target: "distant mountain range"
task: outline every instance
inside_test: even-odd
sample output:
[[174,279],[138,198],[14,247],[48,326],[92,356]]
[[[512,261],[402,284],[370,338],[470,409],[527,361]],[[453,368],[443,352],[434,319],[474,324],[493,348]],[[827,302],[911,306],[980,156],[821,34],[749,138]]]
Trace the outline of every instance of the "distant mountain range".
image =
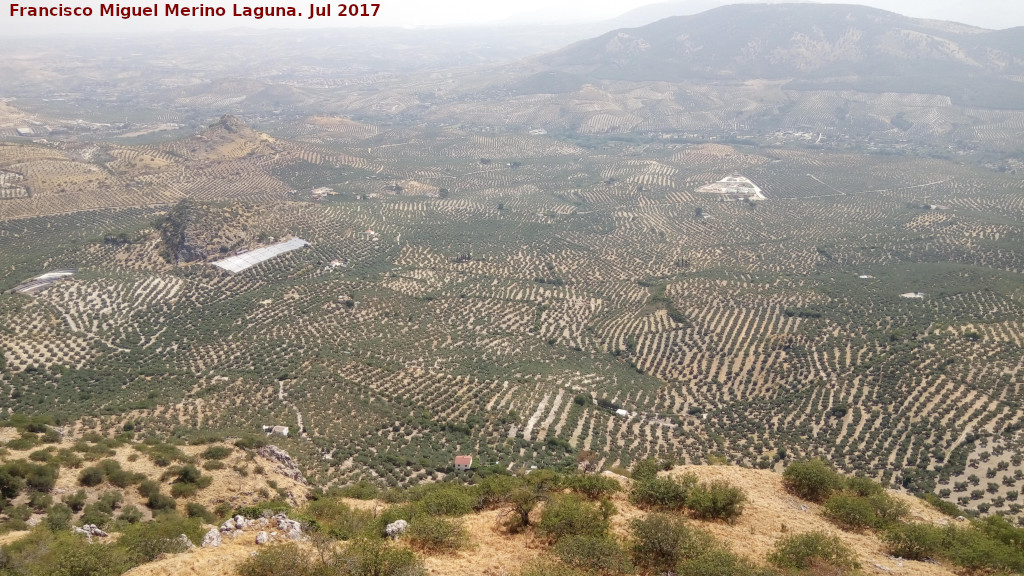
[[960,104],[996,108],[1024,108],[1024,27],[994,31],[953,23],[916,19],[877,9],[852,5],[784,4],[743,4],[720,7],[692,16],[671,17],[637,28],[619,29],[573,45],[539,59],[552,70],[549,76],[566,86],[566,78],[641,81],[732,81],[752,79],[792,79],[789,88],[944,94]]

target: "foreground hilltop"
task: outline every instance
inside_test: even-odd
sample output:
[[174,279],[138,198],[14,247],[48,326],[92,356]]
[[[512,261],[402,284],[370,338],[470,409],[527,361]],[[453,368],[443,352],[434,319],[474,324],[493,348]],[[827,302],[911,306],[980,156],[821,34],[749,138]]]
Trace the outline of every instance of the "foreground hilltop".
[[767,576],[866,573],[945,575],[1018,573],[1024,566],[1024,531],[997,515],[970,521],[954,506],[930,495],[927,501],[891,490],[868,477],[844,477],[822,460],[797,460],[779,472],[728,465],[676,465],[674,461],[647,458],[626,469],[583,474],[570,464],[558,472],[539,468],[514,476],[498,465],[401,488],[367,480],[327,486],[309,482],[289,454],[258,436],[227,438],[209,435],[186,438],[139,434],[131,423],[112,437],[84,427],[15,415],[0,432],[0,530],[0,576],[71,574],[82,576],[174,576],[184,574],[237,574],[241,576],[407,576],[484,574],[494,576],[593,576],[615,574],[646,576],[671,572],[681,576]]
[[[837,536],[853,550],[863,572],[934,576],[952,576],[957,573],[952,567],[934,563],[893,558],[877,534],[869,532],[845,532],[823,516],[821,505],[799,499],[786,491],[781,473],[730,466],[686,465],[661,473],[661,477],[680,478],[692,473],[702,482],[727,482],[743,491],[749,499],[741,515],[733,521],[691,519],[690,524],[711,534],[721,543],[752,563],[763,565],[779,540],[788,535],[817,531]],[[478,511],[462,517],[470,541],[457,550],[426,554],[424,560],[427,574],[443,576],[518,574],[523,567],[534,567],[538,560],[549,556],[545,539],[532,530],[512,535],[502,528],[503,509]],[[184,574],[233,574],[250,556],[263,548],[248,534],[235,540],[225,539],[225,546],[169,556],[131,571],[130,576],[169,576]],[[630,522],[644,518],[650,510],[630,502],[628,491],[634,480],[607,473],[603,476],[618,479],[627,490],[610,497],[617,511],[611,518],[611,533],[624,540],[630,538]],[[946,516],[921,500],[890,490],[889,495],[908,506],[908,520],[939,526],[954,524],[967,526],[967,522]],[[389,506],[385,501],[344,498],[345,504],[359,510],[379,511]],[[563,566],[568,574],[576,574],[571,568]],[[312,550],[313,546],[307,542],[301,547]],[[543,516],[542,508],[536,519]]]

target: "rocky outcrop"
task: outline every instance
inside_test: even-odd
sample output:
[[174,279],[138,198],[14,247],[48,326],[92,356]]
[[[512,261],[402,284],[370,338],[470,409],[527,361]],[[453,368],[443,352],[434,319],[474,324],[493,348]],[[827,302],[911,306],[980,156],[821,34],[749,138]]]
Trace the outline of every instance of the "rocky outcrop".
[[219,547],[222,543],[221,533],[218,529],[214,528],[206,532],[201,545],[203,548],[214,547]]
[[405,532],[408,527],[407,521],[400,519],[387,525],[385,529],[385,534],[393,540],[397,539],[401,534]]
[[186,534],[180,534],[177,539],[180,543],[184,551],[190,551],[195,549],[196,547]]
[[258,449],[257,454],[269,460],[274,461],[280,464],[279,472],[286,477],[301,483],[306,484],[306,480],[297,465],[288,453],[274,445],[268,445]]
[[93,524],[86,524],[81,527],[72,527],[72,530],[77,533],[85,535],[88,541],[92,542],[92,536],[101,537],[108,537],[109,534]]

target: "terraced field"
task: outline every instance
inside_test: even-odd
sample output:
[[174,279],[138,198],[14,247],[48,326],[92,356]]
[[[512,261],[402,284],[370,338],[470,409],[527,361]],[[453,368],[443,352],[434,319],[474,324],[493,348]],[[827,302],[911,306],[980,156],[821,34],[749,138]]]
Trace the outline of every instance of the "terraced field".
[[[133,419],[137,430],[190,434],[197,428],[239,433],[279,424],[302,431],[284,442],[317,482],[341,482],[367,476],[393,485],[449,474],[455,453],[505,467],[574,465],[581,452],[593,452],[602,466],[625,465],[650,454],[668,454],[688,463],[720,458],[760,468],[812,454],[918,491],[932,491],[980,510],[1019,514],[1021,395],[1024,378],[1024,185],[1011,175],[937,159],[652,140],[641,144],[601,137],[582,142],[517,129],[483,133],[472,127],[378,125],[317,115],[276,135],[257,132],[228,117],[191,139],[57,151],[32,145],[0,146],[0,282],[4,290],[55,268],[79,269],[36,295],[0,294],[1,391],[5,410],[53,412],[107,430]],[[184,197],[203,208],[204,258],[172,265],[153,222]],[[293,235],[311,244],[232,274],[209,265],[211,261]],[[756,202],[722,202],[696,189],[737,172],[751,179],[768,199]],[[633,129],[642,118],[611,110],[580,120],[580,133],[593,135]],[[960,485],[988,465],[998,488],[976,496]],[[314,200],[312,190],[324,185],[339,193]],[[905,292],[924,292],[924,299],[899,298]]]

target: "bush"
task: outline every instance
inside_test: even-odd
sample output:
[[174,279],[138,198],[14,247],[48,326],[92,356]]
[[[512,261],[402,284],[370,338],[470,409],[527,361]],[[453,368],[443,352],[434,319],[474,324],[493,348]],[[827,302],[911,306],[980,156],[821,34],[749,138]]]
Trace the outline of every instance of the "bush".
[[699,552],[696,556],[682,560],[676,567],[675,572],[677,576],[753,576],[762,572],[746,560],[741,558],[733,552],[718,545],[713,545]]
[[865,497],[872,496],[884,493],[884,487],[873,479],[861,476],[856,476],[847,479],[845,483],[846,489],[859,496]]
[[612,536],[606,536],[573,535],[560,539],[554,548],[554,553],[567,564],[573,566],[606,574],[621,574],[631,572],[632,566],[627,554]]
[[73,516],[73,510],[65,504],[55,504],[49,508],[45,520],[45,524],[48,529],[53,532],[60,532],[70,530],[70,523]]
[[942,548],[943,538],[943,529],[927,524],[914,523],[902,524],[893,525],[881,536],[890,554],[897,557],[913,560],[922,560],[934,558]]
[[732,522],[740,515],[747,500],[745,493],[739,488],[732,485],[725,481],[714,481],[708,484],[701,483],[690,491],[686,501],[686,507],[693,511],[696,517],[703,519],[720,519]]
[[143,514],[135,505],[128,505],[122,509],[118,519],[129,524],[134,524],[142,520]]
[[493,508],[507,502],[513,492],[522,486],[522,481],[518,478],[511,476],[494,474],[484,478],[476,487],[476,503],[474,508],[478,510]]
[[655,477],[634,482],[630,492],[630,501],[637,506],[662,510],[678,510],[685,506],[690,493],[697,484],[697,477],[691,473],[678,478],[670,477],[659,478]]
[[563,482],[565,486],[574,492],[582,494],[592,500],[596,500],[608,497],[622,489],[621,484],[616,480],[607,476],[592,474],[576,474],[565,477]]
[[133,560],[139,563],[150,562],[162,553],[178,553],[186,551],[187,546],[179,540],[179,535],[184,534],[194,543],[201,541],[203,534],[200,520],[194,518],[188,519],[175,514],[165,514],[151,522],[134,524],[128,527],[123,531],[118,543],[126,549]]
[[783,474],[783,483],[788,491],[801,498],[815,502],[821,502],[828,498],[832,493],[842,488],[845,480],[831,466],[819,459],[806,460],[808,461],[795,462],[786,468]]
[[79,512],[84,508],[87,498],[85,491],[81,489],[74,493],[64,496],[63,501],[74,512]]
[[829,535],[822,532],[807,532],[782,538],[775,544],[775,549],[768,557],[769,562],[783,569],[808,570],[814,567],[825,565],[843,571],[854,569],[858,567],[854,553],[838,537]]
[[82,515],[79,520],[83,524],[94,524],[102,528],[106,528],[113,518],[111,514],[103,510],[94,503],[86,506],[83,511]]
[[689,551],[692,552],[706,543],[704,535],[688,527],[683,520],[662,514],[649,514],[643,518],[631,521],[630,526],[633,537],[631,551],[633,562],[638,566],[650,569],[658,573],[673,570]]
[[391,546],[387,541],[376,539],[360,539],[352,543],[342,554],[343,562],[351,567],[349,573],[353,576],[424,576],[426,572],[421,562],[412,551],[406,548]]
[[469,535],[462,521],[423,515],[410,522],[408,534],[410,540],[416,547],[433,552],[450,552],[464,547],[469,541]]
[[30,576],[118,576],[133,566],[120,545],[95,542],[90,544],[85,539],[68,532],[52,533],[46,530],[37,529],[24,538],[4,548],[5,573]]
[[475,500],[464,487],[453,485],[437,485],[436,489],[432,487],[419,499],[419,503],[425,511],[432,515],[461,516],[472,512]]
[[32,492],[29,497],[29,506],[35,511],[42,512],[53,504],[53,498],[49,493],[39,492]]
[[845,493],[833,495],[824,504],[823,515],[831,520],[844,529],[857,531],[869,528],[879,529],[899,520],[907,514],[909,509],[905,503],[881,491],[871,496],[859,496],[855,494]]
[[635,464],[631,472],[632,479],[639,481],[649,480],[657,477],[657,474],[662,468],[659,462],[653,458],[648,458],[640,461]]
[[171,485],[171,496],[175,498],[189,498],[195,495],[198,491],[197,484],[177,482]]
[[93,466],[84,469],[79,475],[78,481],[82,486],[93,487],[102,483],[105,475],[102,469],[98,467]]
[[378,496],[379,490],[377,486],[366,480],[360,480],[360,481],[343,487],[337,490],[337,494],[343,497],[364,500],[372,500]]
[[288,543],[283,545],[273,546],[266,546],[259,549],[257,553],[248,558],[237,567],[236,572],[241,576],[280,576],[286,574],[292,576],[310,576],[314,575],[312,558],[294,543]]
[[160,494],[160,484],[154,480],[145,480],[139,484],[137,489],[140,496],[144,498],[149,498],[156,494]]
[[353,509],[338,498],[322,498],[321,499],[309,502],[306,507],[305,514],[314,520],[320,528],[333,538],[343,540],[348,540],[366,532],[373,522],[373,516],[371,512]]
[[224,446],[210,446],[200,455],[203,459],[210,460],[222,460],[231,455],[233,451],[231,448]]
[[105,491],[97,502],[97,506],[102,510],[108,513],[112,513],[116,509],[120,507],[123,501],[123,496],[120,492],[114,491]]
[[158,493],[150,495],[146,502],[146,506],[155,512],[160,511],[168,511],[176,509],[176,502],[174,498]]
[[209,471],[223,469],[227,467],[224,463],[218,460],[210,460],[203,463],[202,468]]
[[204,506],[198,503],[193,502],[186,505],[186,516],[190,518],[198,518],[209,524],[215,524],[218,518]]
[[550,500],[544,508],[538,527],[539,532],[556,541],[564,537],[575,535],[602,536],[607,533],[609,524],[599,508],[581,499],[575,495],[561,495]]
[[876,511],[867,498],[846,494],[837,494],[830,497],[824,504],[823,515],[844,529],[858,531],[867,528],[876,527],[881,523]]
[[570,567],[564,564],[552,561],[539,559],[525,565],[518,576],[593,576],[593,573],[587,570]]
[[12,499],[18,496],[23,489],[25,484],[22,478],[12,474],[7,469],[0,469],[0,496],[6,499]]

